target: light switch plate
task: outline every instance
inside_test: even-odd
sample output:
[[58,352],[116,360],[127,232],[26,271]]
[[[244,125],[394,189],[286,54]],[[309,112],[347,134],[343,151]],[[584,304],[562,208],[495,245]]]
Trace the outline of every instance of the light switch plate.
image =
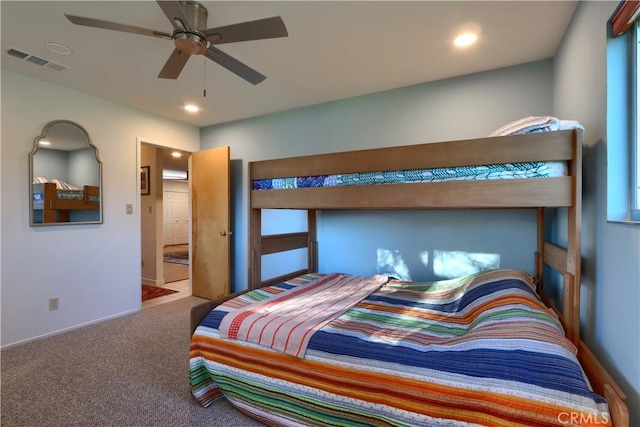
[[131,204],[126,204],[126,214],[133,214],[133,205]]

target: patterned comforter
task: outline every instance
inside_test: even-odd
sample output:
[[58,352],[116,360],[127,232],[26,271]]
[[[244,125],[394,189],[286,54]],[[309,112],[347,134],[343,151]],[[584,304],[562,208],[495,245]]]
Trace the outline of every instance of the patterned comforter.
[[193,396],[206,407],[222,394],[238,408],[271,425],[308,425],[329,426],[373,425],[390,426],[489,425],[493,426],[610,425],[608,409],[603,398],[593,393],[576,358],[576,348],[566,339],[556,315],[540,302],[531,279],[526,273],[512,270],[494,270],[457,279],[428,283],[389,281],[314,332],[308,343],[304,359],[246,341],[220,338],[219,327],[225,316],[241,313],[244,308],[260,306],[262,302],[311,286],[325,275],[307,275],[282,284],[252,291],[219,306],[205,317],[192,336],[190,352],[190,380]]
[[519,163],[440,168],[388,171],[293,177],[254,180],[252,184],[254,190],[324,187],[403,183],[424,183],[454,181],[471,181],[501,179],[542,178],[566,175],[566,164],[562,162],[529,162]]

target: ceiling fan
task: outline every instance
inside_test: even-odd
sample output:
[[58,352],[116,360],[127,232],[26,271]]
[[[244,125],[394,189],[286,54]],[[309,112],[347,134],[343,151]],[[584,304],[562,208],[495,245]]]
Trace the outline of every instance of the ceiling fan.
[[287,30],[282,19],[278,16],[214,28],[206,29],[208,13],[207,9],[200,3],[193,1],[157,1],[159,6],[172,24],[174,28],[173,32],[169,33],[95,19],[64,14],[70,21],[77,25],[106,29],[172,40],[175,48],[159,74],[158,78],[177,79],[191,55],[203,55],[256,86],[267,77],[216,48],[214,45],[236,42],[283,37],[288,36]]

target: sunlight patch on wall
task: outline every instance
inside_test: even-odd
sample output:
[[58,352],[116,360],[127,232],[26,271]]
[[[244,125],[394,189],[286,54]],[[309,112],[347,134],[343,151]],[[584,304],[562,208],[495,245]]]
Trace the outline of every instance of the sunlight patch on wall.
[[419,256],[421,261],[425,268],[428,267],[429,263],[429,253],[428,251],[424,251],[419,254]]
[[399,251],[386,249],[377,249],[377,272],[380,274],[385,274],[401,280],[412,281],[409,271],[409,269],[402,257]]
[[471,253],[462,251],[442,251],[434,250],[433,261],[433,271],[436,276],[445,279],[456,278],[481,271],[492,269],[499,268],[500,264],[500,254]]

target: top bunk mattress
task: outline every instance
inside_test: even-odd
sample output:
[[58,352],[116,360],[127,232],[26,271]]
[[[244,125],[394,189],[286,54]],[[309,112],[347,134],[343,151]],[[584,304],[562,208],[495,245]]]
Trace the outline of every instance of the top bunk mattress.
[[455,181],[474,181],[499,179],[537,178],[567,176],[567,167],[566,162],[528,162],[526,163],[519,163],[438,168],[370,172],[328,175],[293,177],[262,179],[254,180],[252,186],[254,190],[324,187],[403,183],[417,183]]
[[[535,162],[509,163],[452,167],[383,171],[307,176],[293,176],[258,179],[252,181],[252,190],[307,188],[349,186],[381,184],[408,183],[422,183],[456,181],[478,181],[502,179],[541,178],[567,176],[568,172],[567,164],[563,161],[539,161]],[[493,132],[490,137],[546,132],[573,129],[583,129],[579,122],[562,120],[547,115],[537,117],[527,117],[508,124]]]

